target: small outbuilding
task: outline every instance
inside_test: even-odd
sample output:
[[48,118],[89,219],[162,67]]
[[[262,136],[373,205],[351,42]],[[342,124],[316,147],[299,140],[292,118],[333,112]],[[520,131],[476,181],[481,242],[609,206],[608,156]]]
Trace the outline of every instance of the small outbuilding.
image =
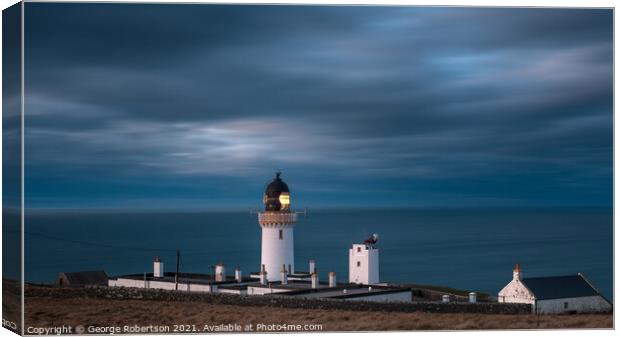
[[498,294],[498,302],[505,303],[525,303],[532,304],[532,312],[538,314],[586,313],[607,312],[612,311],[612,303],[605,298],[581,273],[574,275],[544,277],[522,278],[521,269],[517,263],[513,271],[513,280],[504,287]]
[[66,272],[60,272],[56,282],[59,287],[73,287],[75,288],[93,286],[107,286],[108,282],[108,277],[104,270],[98,270],[96,271]]

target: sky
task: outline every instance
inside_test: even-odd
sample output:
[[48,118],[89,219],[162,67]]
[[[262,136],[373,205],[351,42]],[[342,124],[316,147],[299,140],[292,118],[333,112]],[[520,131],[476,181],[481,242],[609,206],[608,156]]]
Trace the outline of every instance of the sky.
[[25,20],[25,168],[26,208],[145,208],[240,209],[259,208],[264,187],[279,169],[291,189],[292,208],[355,207],[485,207],[612,206],[613,74],[612,11],[599,9],[549,9],[393,7],[77,4],[26,3]]

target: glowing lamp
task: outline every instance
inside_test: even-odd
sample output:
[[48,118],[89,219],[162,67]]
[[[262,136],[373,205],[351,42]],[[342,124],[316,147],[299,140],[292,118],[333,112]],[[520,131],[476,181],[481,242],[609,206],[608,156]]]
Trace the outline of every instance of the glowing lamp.
[[279,201],[281,205],[285,208],[289,208],[288,207],[290,204],[290,194],[288,193],[281,193],[279,197]]

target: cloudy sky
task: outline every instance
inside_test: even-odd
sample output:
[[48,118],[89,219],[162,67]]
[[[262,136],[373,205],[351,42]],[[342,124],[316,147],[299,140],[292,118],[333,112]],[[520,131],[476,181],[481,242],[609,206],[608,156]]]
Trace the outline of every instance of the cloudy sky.
[[26,164],[26,207],[183,208],[259,208],[262,190],[278,169],[291,187],[294,207],[358,206],[439,207],[612,205],[612,10],[365,7],[93,4],[55,4],[27,3],[25,16]]

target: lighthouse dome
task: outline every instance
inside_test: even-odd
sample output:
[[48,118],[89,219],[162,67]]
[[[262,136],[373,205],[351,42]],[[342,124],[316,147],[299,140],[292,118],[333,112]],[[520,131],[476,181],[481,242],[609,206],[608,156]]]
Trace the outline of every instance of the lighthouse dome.
[[265,205],[265,211],[283,211],[285,212],[290,210],[290,193],[288,185],[280,178],[281,173],[277,171],[275,179],[267,185],[263,198],[263,202]]

